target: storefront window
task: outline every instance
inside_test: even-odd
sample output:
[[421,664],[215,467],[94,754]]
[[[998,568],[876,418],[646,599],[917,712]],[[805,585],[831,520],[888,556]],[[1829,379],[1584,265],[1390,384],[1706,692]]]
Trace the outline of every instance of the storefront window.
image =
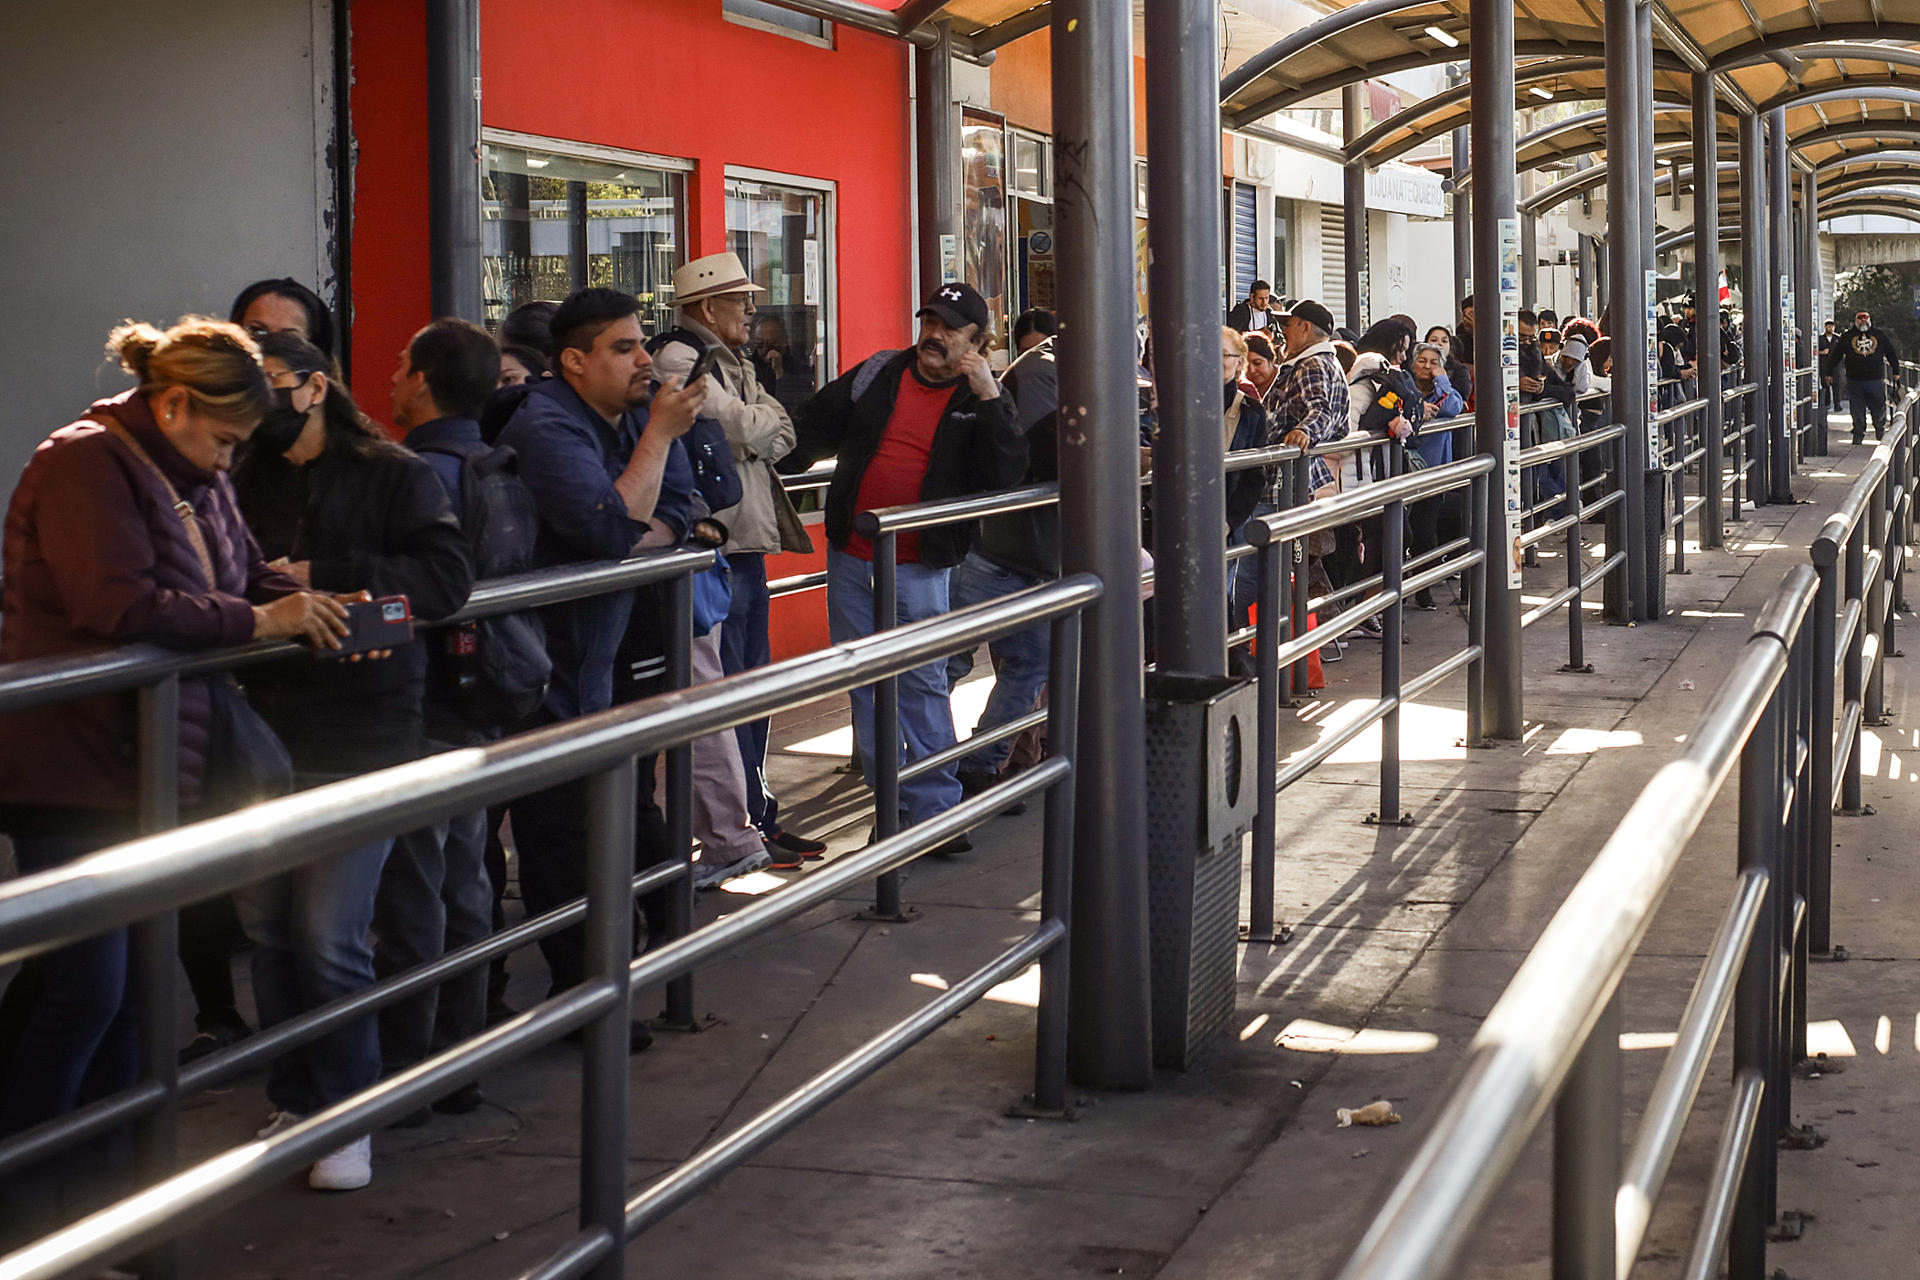
[[509,311],[529,301],[563,298],[576,289],[589,286],[614,287],[642,299],[642,325],[650,335],[673,326],[672,274],[683,255],[684,175],[680,172],[489,142],[484,145],[483,202],[484,291],[488,324],[497,326]]
[[757,297],[748,353],[760,382],[791,412],[830,377],[834,366],[830,346],[833,267],[830,258],[830,190],[729,175],[726,182],[726,220],[729,248],[739,256],[753,282],[766,291]]
[[1291,298],[1295,296],[1290,288],[1292,256],[1295,235],[1293,220],[1293,201],[1276,196],[1274,204],[1273,230],[1274,246],[1270,280],[1275,298]]
[[1004,348],[1008,329],[1008,203],[1004,124],[997,118],[970,111],[963,114],[961,134],[962,194],[964,205],[962,278],[980,292],[987,304],[991,320],[991,348]]

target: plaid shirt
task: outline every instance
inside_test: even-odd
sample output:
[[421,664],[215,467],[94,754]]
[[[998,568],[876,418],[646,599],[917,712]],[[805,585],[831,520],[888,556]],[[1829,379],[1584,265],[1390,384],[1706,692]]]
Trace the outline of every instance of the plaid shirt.
[[[1304,431],[1314,446],[1340,440],[1349,433],[1349,390],[1330,342],[1323,341],[1282,363],[1266,398],[1269,417],[1268,445],[1278,445],[1294,430]],[[1322,458],[1310,460],[1309,489],[1313,492],[1333,483],[1333,473]],[[1285,505],[1276,470],[1265,500],[1275,507]]]

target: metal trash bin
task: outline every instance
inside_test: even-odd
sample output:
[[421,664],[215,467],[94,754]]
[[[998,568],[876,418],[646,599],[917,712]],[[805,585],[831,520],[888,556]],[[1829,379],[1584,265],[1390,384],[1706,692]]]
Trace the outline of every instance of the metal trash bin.
[[1243,849],[1256,810],[1256,692],[1252,682],[1230,678],[1150,673],[1146,680],[1145,774],[1148,787],[1149,895],[1154,1060],[1157,1066],[1186,1070],[1193,1065],[1210,1040],[1230,1023],[1235,1007]]

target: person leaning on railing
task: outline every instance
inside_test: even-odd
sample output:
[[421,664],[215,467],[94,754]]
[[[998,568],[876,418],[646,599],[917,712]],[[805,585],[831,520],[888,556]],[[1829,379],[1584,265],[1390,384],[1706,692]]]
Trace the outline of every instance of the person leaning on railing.
[[[296,580],[323,590],[405,598],[414,618],[432,623],[464,606],[474,578],[471,555],[445,488],[426,461],[390,440],[362,414],[322,351],[290,333],[271,333],[259,343],[279,403],[234,473],[241,510],[264,548]],[[369,937],[382,870],[393,842],[388,836],[239,890],[234,900],[252,942],[253,993],[264,1028],[374,984],[376,973]],[[412,760],[422,751],[427,646],[413,642],[385,656],[322,663],[299,657],[263,666],[249,678],[263,714],[289,750],[297,789],[316,786]],[[369,1015],[276,1058],[268,1075],[268,1133],[285,1127],[376,1083],[382,1069],[376,1018]],[[370,1138],[363,1136],[315,1162],[308,1180],[318,1190],[355,1190],[370,1180]]]
[[[136,389],[95,403],[81,419],[53,433],[35,452],[13,494],[4,525],[5,597],[0,613],[0,662],[51,658],[143,642],[178,650],[212,650],[263,638],[296,638],[334,648],[345,630],[343,605],[270,568],[241,517],[226,472],[234,453],[274,404],[254,341],[238,325],[190,316],[165,331],[131,322],[113,331],[108,347],[140,382]],[[0,1071],[0,1135],[13,1134],[131,1085],[138,1076],[137,1025],[126,930],[118,929],[34,958],[6,993],[16,1037]],[[21,872],[45,871],[136,834],[135,697],[116,693],[0,716],[0,827],[11,836]],[[54,1225],[85,1209],[87,1190],[63,1167],[50,1176],[35,1169],[0,1187],[0,1222],[7,1229]],[[208,682],[185,678],[179,688],[179,802],[189,816],[202,801],[212,722]],[[117,1169],[118,1142],[73,1153],[71,1168]]]

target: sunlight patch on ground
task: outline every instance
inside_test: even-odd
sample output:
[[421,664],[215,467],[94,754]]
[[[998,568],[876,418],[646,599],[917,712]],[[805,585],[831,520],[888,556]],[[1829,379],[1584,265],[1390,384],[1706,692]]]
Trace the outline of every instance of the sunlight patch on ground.
[[[1041,979],[1039,964],[1033,964],[1018,975],[989,989],[982,999],[1029,1008],[1038,1008]],[[913,973],[908,977],[911,983],[942,991],[950,990],[950,983],[937,973]]]
[[1731,619],[1737,619],[1747,617],[1746,613],[1738,611],[1726,611],[1692,610],[1680,610],[1680,616],[1687,618],[1704,619],[1714,619],[1718,618]]
[[1619,1035],[1619,1048],[1623,1051],[1632,1051],[1656,1049],[1672,1049],[1677,1042],[1677,1032],[1630,1032]]
[[1439,1047],[1439,1038],[1432,1033],[1371,1028],[1354,1029],[1303,1019],[1295,1019],[1282,1029],[1275,1041],[1275,1046],[1301,1052],[1355,1055],[1395,1055],[1428,1053]]
[[1851,1038],[1842,1024],[1836,1019],[1809,1021],[1807,1026],[1806,1045],[1808,1056],[1813,1057],[1823,1054],[1830,1058],[1850,1058],[1858,1055]]
[[[1466,749],[1459,745],[1466,732],[1465,711],[1411,703],[1400,708],[1400,754],[1402,761],[1465,760]],[[1378,763],[1381,758],[1381,728],[1376,723],[1330,757],[1327,762],[1334,764]],[[1360,699],[1336,706],[1318,721],[1316,727],[1327,733],[1336,732],[1368,712],[1374,704],[1374,699]],[[1296,759],[1302,752],[1296,752],[1286,759]]]
[[1644,745],[1644,737],[1636,731],[1567,728],[1546,749],[1546,755],[1590,755],[1609,748],[1635,747]]
[[719,886],[723,892],[745,896],[758,896],[779,889],[788,882],[784,879],[761,870],[727,880]]
[[1909,746],[1910,731],[1864,728],[1861,734],[1861,772],[1867,777],[1884,777],[1897,781],[1903,776],[1902,758],[1891,748]]
[[1885,1015],[1877,1017],[1873,1041],[1875,1049],[1881,1056],[1887,1056],[1891,1049],[1891,1019]]
[[[1269,1014],[1262,1013],[1254,1018],[1239,1034],[1238,1038],[1243,1042],[1250,1039],[1260,1031],[1269,1022]],[[1920,1038],[1920,1028],[1917,1028],[1916,1035]]]
[[[993,685],[992,678],[969,679],[954,689],[950,696],[956,731],[963,735],[969,733],[984,709]],[[792,754],[833,757],[844,759],[851,757],[853,750],[853,729],[849,724],[778,749]]]

